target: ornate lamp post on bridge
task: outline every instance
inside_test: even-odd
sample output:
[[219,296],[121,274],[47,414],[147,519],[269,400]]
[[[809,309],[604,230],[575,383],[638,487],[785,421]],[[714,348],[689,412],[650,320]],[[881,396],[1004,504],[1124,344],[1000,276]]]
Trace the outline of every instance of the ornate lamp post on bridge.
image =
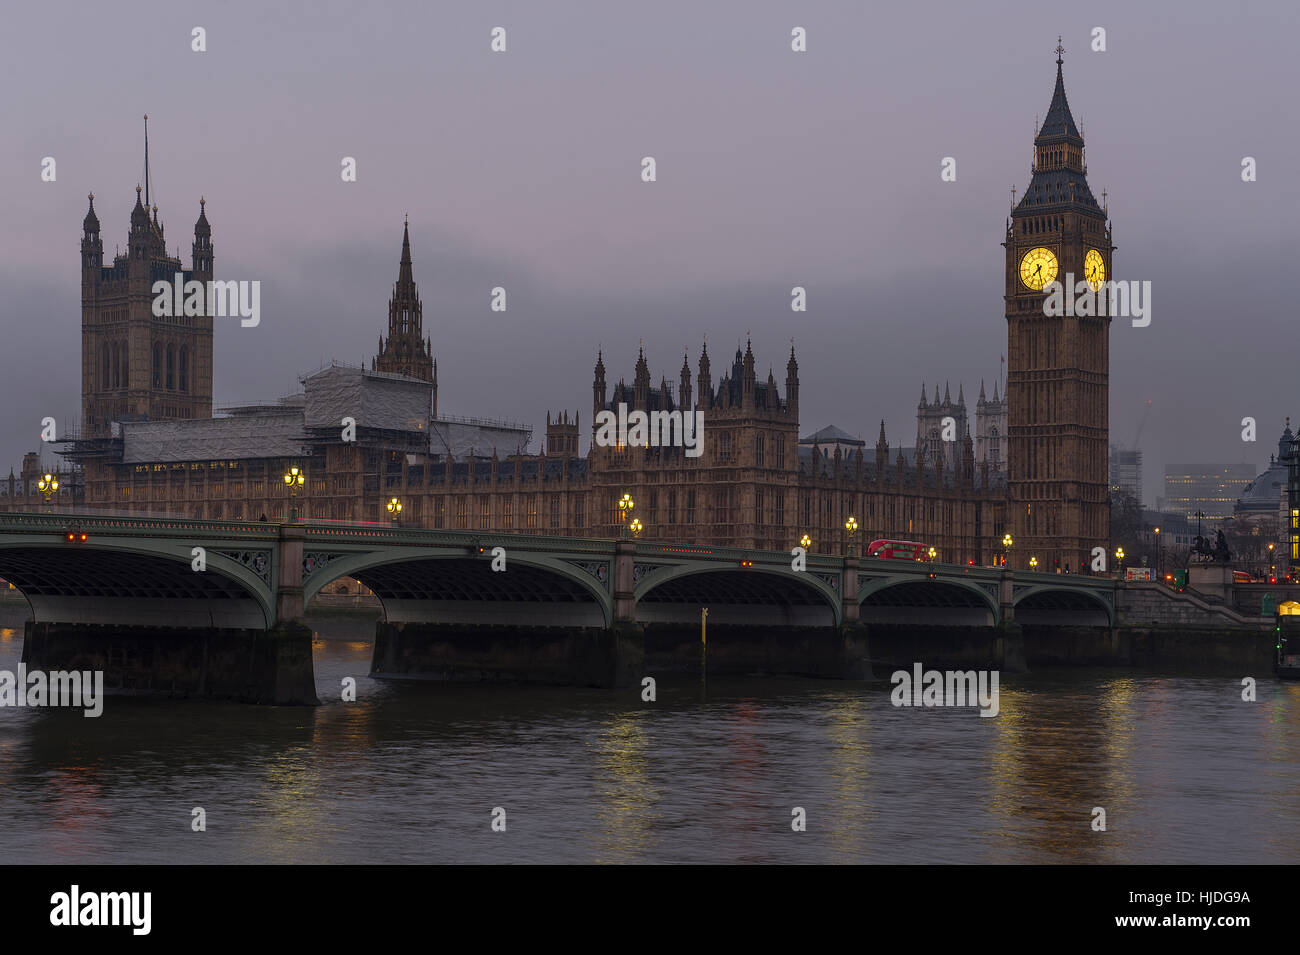
[[397,524],[402,508],[402,504],[399,498],[395,496],[385,505],[390,515],[391,523]]
[[629,493],[624,493],[622,497],[618,502],[620,521],[623,528],[623,532],[622,536],[625,538],[629,537],[630,527],[629,529],[628,518],[634,507],[634,502]]
[[289,491],[291,498],[290,522],[295,524],[298,520],[298,511],[296,503],[297,492],[305,483],[305,474],[297,465],[293,465],[283,477],[285,484]]
[[810,552],[813,541],[809,535],[806,533],[802,535],[798,545],[803,548],[805,552]]
[[1007,531],[1002,540],[1002,544],[1004,549],[1003,564],[1005,567],[1009,558],[1009,551],[1013,545],[1013,540],[1011,534]]
[[848,533],[848,556],[851,557],[855,556],[855,544],[856,532],[858,528],[858,522],[851,514],[846,521],[845,528]]
[[51,509],[52,497],[58,491],[60,484],[56,477],[52,474],[47,472],[37,483],[37,487],[43,496],[47,511]]
[[1029,565],[1031,570],[1036,570],[1038,563],[1036,556],[1031,556],[1029,561]]
[[633,538],[637,538],[643,529],[642,522],[638,519],[633,519],[628,527]]
[[1126,555],[1122,546],[1117,548],[1115,555],[1118,563],[1118,576],[1122,578],[1123,574],[1123,562]]

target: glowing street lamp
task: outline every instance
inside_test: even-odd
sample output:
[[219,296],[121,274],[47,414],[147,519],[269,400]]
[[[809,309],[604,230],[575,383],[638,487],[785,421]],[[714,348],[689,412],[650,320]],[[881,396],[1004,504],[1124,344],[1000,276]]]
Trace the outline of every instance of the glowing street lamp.
[[1123,572],[1123,562],[1125,557],[1125,553],[1122,547],[1117,547],[1115,555],[1118,563],[1118,571],[1121,576]]
[[58,491],[60,485],[56,477],[52,474],[47,472],[37,483],[37,487],[44,497],[44,501],[48,508],[51,503],[53,495]]
[[1002,544],[1004,549],[1003,564],[1006,565],[1009,551],[1013,545],[1013,540],[1011,535],[1009,532],[1004,534],[1002,541]]
[[628,522],[628,517],[634,506],[634,502],[629,493],[625,493],[618,502],[620,521],[624,529],[623,537],[627,537],[629,533]]
[[937,556],[937,552],[936,547],[930,546],[928,550],[928,556],[931,563],[933,563]]
[[402,509],[402,504],[399,498],[394,496],[390,500],[386,505],[386,508],[390,514],[391,521],[395,523],[398,521],[400,513]]
[[293,465],[283,477],[284,482],[289,491],[291,498],[291,508],[290,521],[295,523],[298,519],[298,512],[296,504],[296,496],[298,491],[305,483],[305,474],[297,465]]
[[633,519],[629,526],[629,529],[633,537],[635,537],[640,534],[643,529],[642,522],[638,519]]
[[1029,561],[1029,565],[1032,571],[1037,568],[1038,562],[1036,556],[1031,556]]
[[858,526],[856,519],[850,515],[846,521],[845,527],[849,537],[849,557],[854,556],[855,537]]
[[799,544],[806,552],[810,550],[812,545],[812,538],[806,533],[801,536]]

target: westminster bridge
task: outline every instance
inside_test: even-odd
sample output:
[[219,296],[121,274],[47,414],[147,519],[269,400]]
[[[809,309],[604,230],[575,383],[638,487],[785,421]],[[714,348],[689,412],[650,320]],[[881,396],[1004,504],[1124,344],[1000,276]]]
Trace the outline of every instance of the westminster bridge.
[[21,591],[31,608],[23,654],[29,668],[103,668],[118,689],[228,697],[263,702],[315,702],[310,629],[302,622],[313,597],[338,577],[357,578],[380,602],[372,670],[379,676],[435,679],[512,680],[616,686],[638,684],[645,671],[699,666],[702,612],[706,607],[709,669],[861,678],[876,668],[927,659],[1023,668],[1023,633],[1056,629],[1107,653],[1117,636],[1119,582],[1109,577],[1047,574],[929,563],[809,554],[801,564],[791,553],[664,543],[316,522],[234,522],[45,513],[0,515],[0,575]]

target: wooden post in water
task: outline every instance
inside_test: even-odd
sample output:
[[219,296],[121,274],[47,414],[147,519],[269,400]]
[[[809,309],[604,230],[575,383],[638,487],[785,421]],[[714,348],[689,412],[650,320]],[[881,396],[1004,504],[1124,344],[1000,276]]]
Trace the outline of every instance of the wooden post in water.
[[702,691],[706,685],[707,651],[707,624],[708,608],[704,607],[701,611],[701,681]]

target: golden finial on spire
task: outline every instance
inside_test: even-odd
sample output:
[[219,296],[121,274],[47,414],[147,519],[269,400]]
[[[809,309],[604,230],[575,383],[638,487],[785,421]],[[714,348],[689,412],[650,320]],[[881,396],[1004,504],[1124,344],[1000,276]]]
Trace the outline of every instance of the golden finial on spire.
[[1064,49],[1062,45],[1062,37],[1058,33],[1058,46],[1055,51],[1057,54],[1057,61],[1059,67],[1063,62],[1063,57]]

